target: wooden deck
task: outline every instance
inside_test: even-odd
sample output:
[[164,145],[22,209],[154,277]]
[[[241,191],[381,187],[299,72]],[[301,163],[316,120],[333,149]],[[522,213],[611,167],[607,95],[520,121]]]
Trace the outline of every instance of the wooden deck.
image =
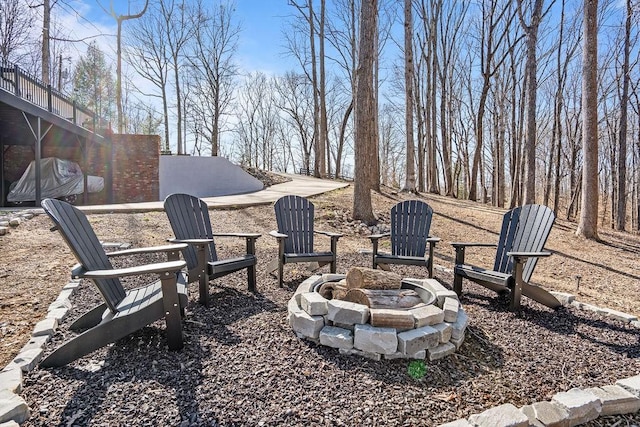
[[[12,94],[15,98],[26,101],[30,104],[55,115],[74,125],[90,130],[100,126],[96,126],[100,120],[93,112],[76,104],[73,100],[51,87],[51,85],[46,85],[36,78],[20,68],[16,65],[8,64],[2,64],[0,67],[0,89]],[[11,99],[4,96],[5,101]]]

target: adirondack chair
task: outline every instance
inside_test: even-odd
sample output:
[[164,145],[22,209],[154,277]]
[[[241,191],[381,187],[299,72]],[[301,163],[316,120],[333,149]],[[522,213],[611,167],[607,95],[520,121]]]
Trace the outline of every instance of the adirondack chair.
[[[539,205],[526,205],[509,210],[504,216],[498,244],[476,243],[452,243],[456,253],[454,273],[454,290],[460,297],[462,293],[462,279],[466,278],[499,293],[510,292],[510,310],[518,310],[522,294],[551,308],[557,308],[562,304],[550,293],[541,287],[528,283],[534,271],[538,258],[550,256],[551,252],[542,251],[555,220],[555,216],[552,210],[545,206]],[[497,247],[496,256],[493,271],[465,264],[465,249],[472,246],[481,247]]]
[[[167,245],[150,248],[133,249],[109,253],[105,252],[86,217],[80,210],[65,202],[54,199],[44,199],[41,205],[54,223],[53,231],[58,230],[79,262],[72,270],[72,277],[90,279],[98,288],[105,302],[87,312],[71,325],[71,329],[88,329],[58,348],[41,362],[41,366],[48,367],[62,366],[95,350],[126,336],[159,319],[165,319],[168,342],[170,350],[180,350],[183,346],[181,319],[188,301],[186,283],[186,279],[181,271],[187,263],[179,259],[180,251],[185,245]],[[169,261],[165,262],[117,269],[112,266],[110,257],[155,253],[167,253]],[[156,275],[160,278],[149,285],[126,291],[118,278],[143,274]]]
[[[171,194],[164,200],[164,208],[172,228],[175,238],[168,241],[175,243],[185,243],[189,246],[182,252],[188,268],[188,276],[191,281],[199,280],[199,302],[208,307],[210,299],[209,292],[209,281],[243,269],[247,270],[248,289],[254,293],[256,289],[256,269],[257,259],[255,253],[256,241],[260,234],[254,233],[213,233],[207,205],[197,197],[185,194]],[[227,237],[244,238],[246,242],[246,255],[225,259],[219,259],[216,250],[214,237]]]
[[[433,254],[436,243],[441,240],[436,237],[430,237],[429,233],[433,212],[432,208],[425,202],[417,200],[410,200],[396,204],[391,210],[391,229],[390,233],[377,234],[369,236],[373,247],[373,268],[375,269],[379,266],[385,270],[389,269],[388,264],[415,265],[427,267],[429,279],[433,277]],[[391,245],[391,254],[378,252],[379,239],[390,237]]]
[[[278,231],[270,231],[270,235],[276,238],[278,243],[278,259],[267,268],[271,274],[277,269],[279,286],[282,287],[283,281],[284,265],[290,263],[317,263],[317,268],[329,264],[331,274],[336,272],[337,241],[343,234],[314,230],[314,205],[304,197],[288,195],[277,200],[274,205],[276,219]],[[314,247],[314,233],[327,236],[331,239],[329,252],[315,252]]]

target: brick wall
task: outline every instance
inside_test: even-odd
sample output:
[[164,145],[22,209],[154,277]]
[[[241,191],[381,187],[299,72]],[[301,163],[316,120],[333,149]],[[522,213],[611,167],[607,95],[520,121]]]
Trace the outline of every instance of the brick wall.
[[[87,164],[85,165],[80,145],[68,146],[61,146],[53,140],[44,140],[42,157],[57,157],[74,161],[83,166],[83,171],[90,175],[102,176],[105,180],[105,189],[98,193],[89,194],[88,204],[102,204],[109,203],[110,177],[110,165],[113,165],[113,203],[125,203],[151,201],[157,201],[159,196],[159,161],[160,137],[153,135],[111,135],[111,141],[103,144],[89,144],[87,150]],[[5,146],[4,161],[4,178],[9,183],[18,180],[31,161],[35,158],[33,146]],[[83,204],[80,199],[76,204]],[[110,161],[113,153],[113,163]]]
[[159,196],[159,169],[160,137],[156,135],[114,135],[112,136],[113,152],[113,203],[126,203],[152,201],[157,201]]

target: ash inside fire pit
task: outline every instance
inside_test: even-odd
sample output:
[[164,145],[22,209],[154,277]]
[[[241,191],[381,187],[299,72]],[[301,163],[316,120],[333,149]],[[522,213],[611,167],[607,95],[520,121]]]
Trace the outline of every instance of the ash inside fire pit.
[[362,355],[378,360],[383,356],[388,359],[406,358],[435,360],[455,352],[462,344],[467,323],[467,316],[460,306],[455,292],[447,289],[434,279],[403,279],[399,276],[377,270],[354,268],[346,275],[335,275],[313,276],[301,284],[289,303],[289,323],[298,336],[331,347],[338,348],[341,353]]

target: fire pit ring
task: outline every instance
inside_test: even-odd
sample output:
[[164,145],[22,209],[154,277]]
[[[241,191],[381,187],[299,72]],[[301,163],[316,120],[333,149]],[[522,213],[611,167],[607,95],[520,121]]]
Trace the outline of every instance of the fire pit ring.
[[[326,274],[321,276],[313,276],[302,282],[288,304],[288,322],[299,338],[309,340],[321,345],[337,348],[341,354],[355,354],[376,360],[404,358],[436,360],[454,353],[463,344],[468,318],[454,292],[444,287],[436,279],[403,279],[401,288],[414,290],[424,302],[415,308],[398,310],[386,309],[372,309],[365,305],[347,301],[325,298],[317,292],[324,283],[341,281],[346,275]],[[400,319],[397,323],[398,327],[384,327],[376,324],[375,318],[384,319]]]

